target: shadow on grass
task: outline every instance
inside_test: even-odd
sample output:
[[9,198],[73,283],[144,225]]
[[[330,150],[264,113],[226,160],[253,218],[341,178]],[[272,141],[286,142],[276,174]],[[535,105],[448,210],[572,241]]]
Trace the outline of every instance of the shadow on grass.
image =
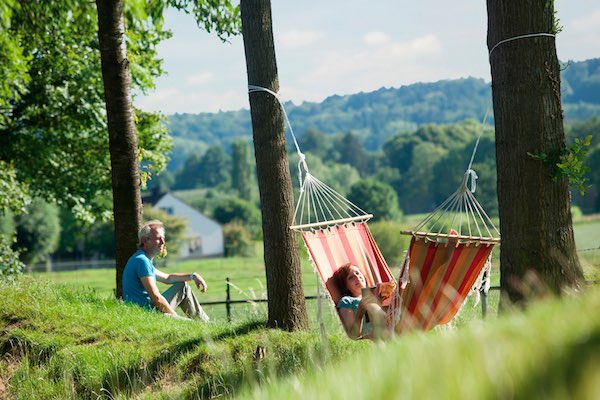
[[[200,352],[193,358],[196,362],[196,368],[202,369],[203,361],[219,362],[206,346],[207,342],[218,342],[229,338],[245,336],[255,331],[264,329],[266,321],[249,321],[230,328],[224,328],[222,332],[204,337],[184,341],[164,349],[147,363],[142,362],[138,365],[128,365],[118,369],[106,371],[101,380],[101,391],[108,399],[117,394],[131,395],[143,389],[153,382],[157,381],[161,371],[173,365],[177,365],[182,356],[191,352]],[[223,374],[212,370],[202,370],[202,382],[198,382],[198,386],[192,389],[195,394],[191,397],[211,398],[217,395],[229,395],[243,384],[243,373],[233,372]],[[78,385],[77,390],[78,394],[85,396],[99,395],[91,388],[85,388]]]

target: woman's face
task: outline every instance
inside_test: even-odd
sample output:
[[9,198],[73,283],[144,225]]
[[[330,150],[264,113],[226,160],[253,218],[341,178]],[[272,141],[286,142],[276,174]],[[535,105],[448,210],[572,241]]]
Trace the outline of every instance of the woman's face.
[[348,274],[346,277],[346,286],[348,289],[355,297],[361,295],[362,288],[366,287],[366,281],[364,276],[358,267],[354,266],[350,266],[348,269]]

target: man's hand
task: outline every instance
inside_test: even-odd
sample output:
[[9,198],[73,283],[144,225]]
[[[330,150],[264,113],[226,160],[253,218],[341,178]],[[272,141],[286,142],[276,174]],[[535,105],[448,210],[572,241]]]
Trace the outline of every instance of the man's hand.
[[203,278],[198,274],[194,272],[192,275],[192,278],[195,283],[197,287],[201,292],[205,292],[207,289],[207,285]]

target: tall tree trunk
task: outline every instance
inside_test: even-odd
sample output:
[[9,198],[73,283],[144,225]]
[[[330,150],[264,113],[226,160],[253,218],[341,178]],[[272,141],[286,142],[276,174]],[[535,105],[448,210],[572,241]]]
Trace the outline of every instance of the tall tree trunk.
[[[263,223],[264,251],[269,312],[268,325],[290,331],[307,328],[308,324],[297,244],[295,235],[289,228],[293,221],[293,194],[285,141],[283,114],[277,100],[272,95],[265,92],[257,92],[249,95],[253,130],[253,135]],[[241,0],[242,31],[245,50],[248,79],[250,84],[267,88],[274,92],[278,92],[279,86],[272,29],[270,0]]]
[[[501,270],[502,304],[523,303],[548,291],[559,294],[566,288],[577,288],[583,276],[575,248],[568,181],[564,176],[552,177],[552,166],[527,155],[545,153],[554,165],[565,148],[560,86],[560,73],[554,37],[538,36],[513,40],[501,44],[493,50],[490,58],[496,135],[497,178],[499,209],[502,243],[500,256]],[[546,0],[487,0],[488,16],[488,47],[491,51],[500,41],[526,34],[552,32],[554,7],[546,7]]]
[[98,15],[98,34],[108,122],[109,144],[111,159],[116,259],[116,295],[119,299],[122,294],[121,280],[124,267],[128,259],[137,249],[137,233],[142,220],[142,209],[140,193],[140,178],[138,162],[138,148],[131,94],[131,76],[126,51],[123,15],[123,0],[96,0]]

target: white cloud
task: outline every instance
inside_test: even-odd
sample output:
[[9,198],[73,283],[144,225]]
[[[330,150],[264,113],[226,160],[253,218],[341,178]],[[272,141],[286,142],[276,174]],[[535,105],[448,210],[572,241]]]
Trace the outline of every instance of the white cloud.
[[323,34],[321,32],[308,30],[290,30],[282,34],[277,38],[279,43],[284,47],[289,48],[301,48],[306,47],[313,44],[322,38]]
[[600,11],[596,11],[594,12],[583,16],[572,21],[572,25],[568,28],[573,30],[582,32],[583,31],[593,31],[591,30],[597,31],[598,26],[600,26]]
[[420,54],[431,54],[439,52],[441,49],[441,42],[438,37],[432,34],[428,34],[428,35],[418,38],[411,42],[410,47]]
[[[357,78],[359,74],[368,74],[370,78],[381,82],[389,78],[389,73],[413,67],[423,63],[422,59],[441,54],[442,42],[434,35],[429,35],[417,38],[407,42],[391,42],[381,46],[364,48],[362,51],[350,53],[349,54],[337,51],[330,52],[320,58],[316,67],[306,76],[311,80],[327,82],[329,80],[351,81]],[[386,71],[385,76],[378,76],[382,71]],[[393,78],[392,82],[398,80]]]
[[384,44],[389,43],[391,39],[389,35],[383,32],[376,31],[374,32],[370,32],[366,34],[363,38],[363,43],[367,45],[380,45]]
[[186,79],[186,83],[193,85],[197,85],[205,83],[214,80],[214,74],[210,72],[201,72],[196,74],[188,76]]

